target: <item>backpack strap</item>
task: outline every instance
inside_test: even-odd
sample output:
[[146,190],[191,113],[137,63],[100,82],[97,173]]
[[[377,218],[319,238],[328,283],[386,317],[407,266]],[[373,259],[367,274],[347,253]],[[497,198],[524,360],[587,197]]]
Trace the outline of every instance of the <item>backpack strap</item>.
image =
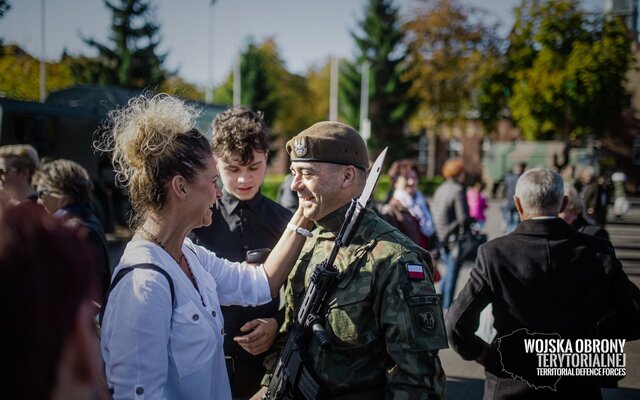
[[112,281],[107,293],[105,297],[105,301],[100,310],[99,319],[99,323],[101,327],[102,325],[103,319],[106,308],[108,301],[109,296],[111,292],[119,282],[122,278],[135,269],[142,269],[153,270],[163,275],[167,280],[169,284],[171,296],[172,306],[175,306],[175,293],[174,284],[172,279],[168,273],[163,269],[154,264],[146,263],[142,263],[123,268],[117,273]]

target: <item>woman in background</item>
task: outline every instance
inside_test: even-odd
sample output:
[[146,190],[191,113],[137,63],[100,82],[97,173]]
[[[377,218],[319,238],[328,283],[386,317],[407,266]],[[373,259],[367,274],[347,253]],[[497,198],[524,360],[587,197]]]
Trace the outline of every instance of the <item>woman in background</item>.
[[403,161],[392,166],[394,186],[389,201],[382,207],[381,211],[387,221],[420,246],[431,252],[434,261],[439,258],[439,245],[429,207],[425,198],[419,189],[419,173],[416,165],[409,161]]
[[55,217],[60,219],[67,225],[79,226],[83,228],[86,236],[93,249],[94,260],[91,264],[95,269],[99,284],[96,302],[102,304],[110,283],[111,275],[111,267],[109,259],[107,243],[102,225],[90,205],[91,193],[94,186],[85,168],[73,161],[64,159],[56,159],[42,164],[34,175],[33,183],[38,195],[38,202],[50,213]]

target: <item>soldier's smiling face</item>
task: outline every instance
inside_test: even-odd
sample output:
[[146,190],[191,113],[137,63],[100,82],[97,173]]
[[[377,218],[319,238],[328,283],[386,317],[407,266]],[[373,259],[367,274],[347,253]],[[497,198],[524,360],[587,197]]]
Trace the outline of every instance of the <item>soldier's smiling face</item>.
[[305,217],[316,222],[345,204],[343,192],[341,186],[342,181],[341,176],[342,166],[323,162],[293,162],[290,169],[294,178],[291,184],[291,190],[296,191]]

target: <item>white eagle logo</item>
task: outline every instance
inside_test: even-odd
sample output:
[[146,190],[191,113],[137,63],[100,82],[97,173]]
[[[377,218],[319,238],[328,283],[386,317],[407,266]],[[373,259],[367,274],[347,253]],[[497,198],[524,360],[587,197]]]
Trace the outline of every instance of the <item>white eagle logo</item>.
[[307,152],[306,140],[303,136],[303,138],[294,139],[294,144],[293,142],[294,149],[295,154],[296,152],[297,157],[303,157]]

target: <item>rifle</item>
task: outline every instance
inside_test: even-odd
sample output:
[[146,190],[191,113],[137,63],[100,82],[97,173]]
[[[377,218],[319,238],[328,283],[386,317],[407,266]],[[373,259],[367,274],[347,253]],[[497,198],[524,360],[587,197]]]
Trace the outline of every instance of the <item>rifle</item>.
[[322,394],[320,385],[305,365],[305,356],[307,347],[312,338],[316,340],[319,346],[323,349],[329,348],[331,344],[331,339],[324,329],[324,316],[327,310],[326,302],[327,298],[341,278],[341,274],[333,264],[340,248],[348,246],[351,242],[362,220],[367,204],[379,177],[387,150],[386,147],[376,160],[371,169],[364,189],[360,197],[352,199],[345,216],[345,220],[336,238],[331,252],[328,258],[315,266],[300,309],[295,320],[289,336],[271,377],[267,393],[263,396],[263,400],[301,399],[319,399]]

